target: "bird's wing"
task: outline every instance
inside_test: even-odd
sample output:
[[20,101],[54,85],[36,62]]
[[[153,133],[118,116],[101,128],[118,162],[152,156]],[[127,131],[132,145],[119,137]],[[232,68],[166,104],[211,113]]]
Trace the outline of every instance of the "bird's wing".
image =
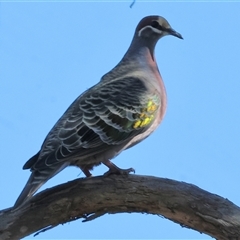
[[159,107],[159,100],[158,95],[153,91],[149,91],[144,82],[136,78],[131,77],[103,84],[98,84],[81,95],[68,109],[49,133],[44,142],[38,159],[32,168],[37,169],[56,164],[65,160],[69,157],[77,154],[79,157],[84,156],[89,154],[93,155],[112,145],[118,145],[129,141],[135,136],[145,131],[151,124],[156,116],[156,113]]

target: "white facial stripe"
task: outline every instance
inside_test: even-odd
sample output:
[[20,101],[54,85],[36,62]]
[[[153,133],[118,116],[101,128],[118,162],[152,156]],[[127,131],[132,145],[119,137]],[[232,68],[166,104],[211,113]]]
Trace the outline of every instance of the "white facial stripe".
[[138,32],[138,36],[141,36],[142,31],[146,29],[147,28],[151,28],[153,32],[155,32],[159,34],[163,33],[162,32],[162,31],[155,28],[149,25],[147,26],[146,26],[143,28]]

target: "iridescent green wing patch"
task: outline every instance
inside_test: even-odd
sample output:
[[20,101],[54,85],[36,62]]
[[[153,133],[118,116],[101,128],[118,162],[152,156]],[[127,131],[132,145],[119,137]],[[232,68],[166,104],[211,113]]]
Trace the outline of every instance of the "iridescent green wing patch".
[[142,108],[142,109],[141,113],[137,115],[137,120],[134,122],[133,127],[135,129],[137,129],[149,126],[153,121],[155,118],[159,105],[159,100],[156,95],[155,97],[150,98],[147,102],[146,106]]

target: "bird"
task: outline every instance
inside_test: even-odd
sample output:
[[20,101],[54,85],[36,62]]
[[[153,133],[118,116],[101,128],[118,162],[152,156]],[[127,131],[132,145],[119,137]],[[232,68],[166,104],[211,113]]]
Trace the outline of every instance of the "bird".
[[102,163],[110,169],[104,175],[115,174],[129,174],[135,170],[133,168],[121,169],[110,161],[123,151],[132,147],[148,137],[160,124],[166,112],[167,99],[165,87],[155,57],[155,47],[158,40],[165,36],[170,35],[183,39],[180,33],[176,32],[170,25],[166,19],[160,16],[152,15],[143,18],[136,27],[132,41],[126,53],[117,65],[102,77],[98,83],[81,94],[69,107],[53,127],[48,134],[43,142],[39,152],[29,159],[22,168],[31,170],[31,174],[26,184],[13,207],[18,207],[29,200],[44,183],[68,166],[75,166],[80,168],[86,177],[92,177],[91,170]]

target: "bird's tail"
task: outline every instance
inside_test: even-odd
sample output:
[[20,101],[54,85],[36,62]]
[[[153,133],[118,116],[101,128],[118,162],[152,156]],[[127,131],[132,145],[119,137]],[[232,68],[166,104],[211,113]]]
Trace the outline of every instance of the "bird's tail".
[[39,173],[34,171],[31,175],[29,179],[21,193],[17,199],[14,205],[15,208],[19,206],[23,203],[29,200],[34,194],[48,179],[43,179],[38,177]]
[[69,165],[69,163],[64,163],[66,164],[62,164],[53,166],[53,168],[42,169],[41,171],[36,171],[38,170],[33,171],[29,179],[21,193],[16,201],[14,205],[15,208],[20,206],[22,204],[30,199],[42,185],[59,172]]

